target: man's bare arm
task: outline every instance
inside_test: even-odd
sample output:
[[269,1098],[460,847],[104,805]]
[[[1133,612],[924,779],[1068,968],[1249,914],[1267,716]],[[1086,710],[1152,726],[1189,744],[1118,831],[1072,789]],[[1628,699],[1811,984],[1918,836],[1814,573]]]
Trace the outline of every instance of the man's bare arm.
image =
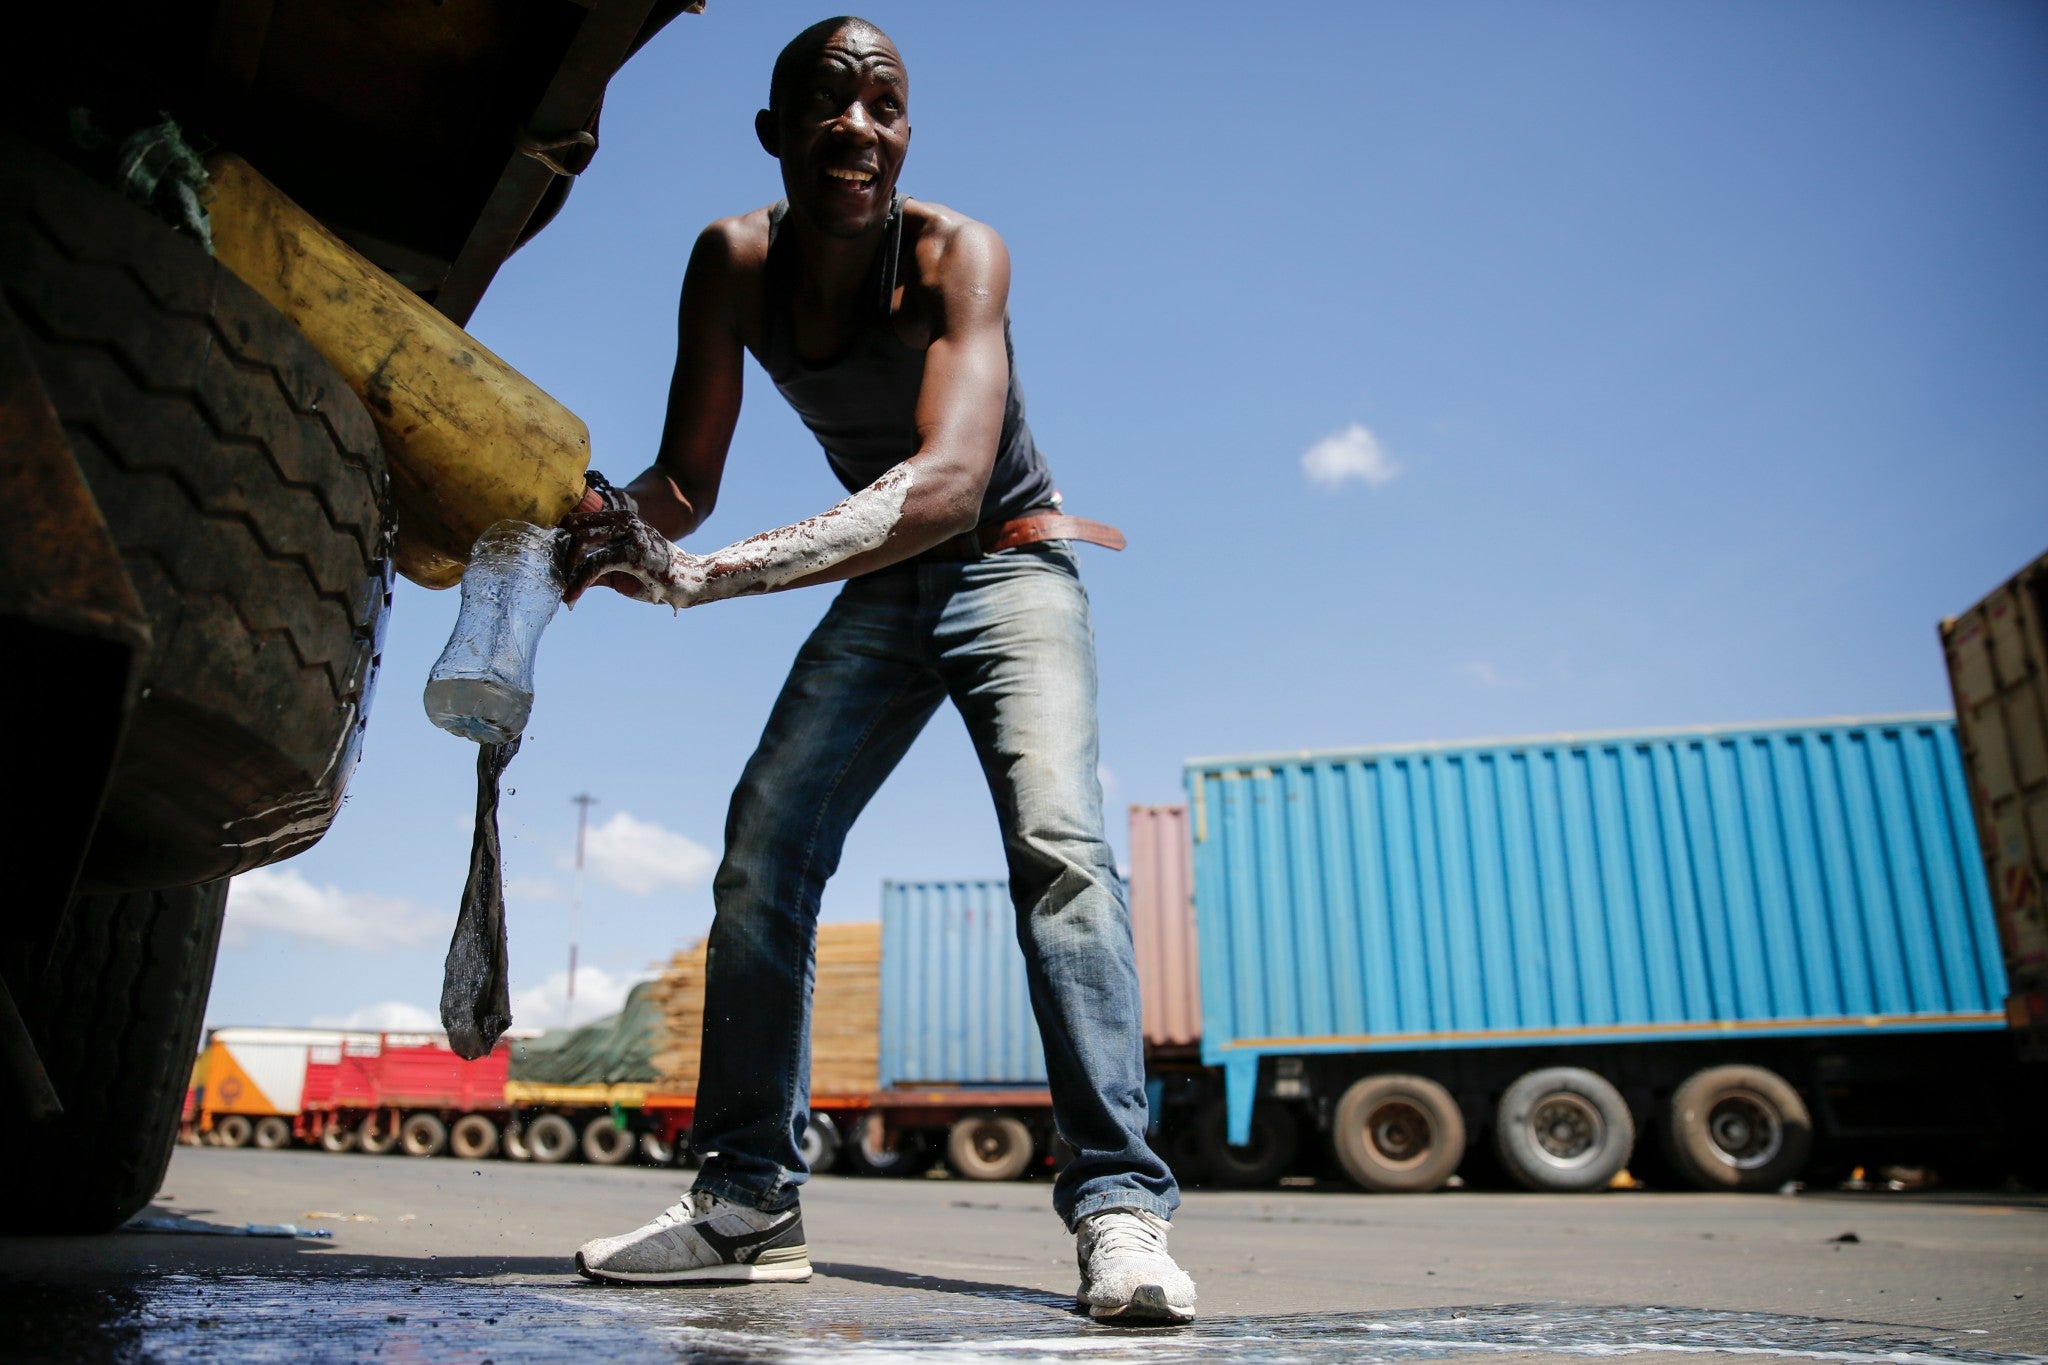
[[647,585],[640,595],[681,607],[726,597],[839,580],[896,563],[975,526],[996,452],[1008,387],[1008,359],[1003,330],[1009,274],[1007,252],[996,232],[979,224],[963,223],[947,235],[930,272],[937,306],[916,413],[920,449],[908,461],[826,513],[699,557],[659,542],[627,514],[602,513],[572,517],[569,574],[572,597],[608,570],[622,571]]
[[680,539],[701,524],[713,510],[742,401],[744,365],[743,348],[737,325],[737,296],[748,247],[738,220],[725,220],[708,226],[698,237],[687,268],[678,311],[678,343],[661,442],[654,464],[626,486],[645,521],[668,539]]

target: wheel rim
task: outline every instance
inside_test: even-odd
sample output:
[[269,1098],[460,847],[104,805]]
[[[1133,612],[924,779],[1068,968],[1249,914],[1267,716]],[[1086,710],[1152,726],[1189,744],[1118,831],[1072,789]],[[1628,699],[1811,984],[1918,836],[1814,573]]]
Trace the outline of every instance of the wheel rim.
[[978,1127],[973,1133],[971,1146],[974,1153],[981,1161],[993,1165],[999,1163],[1011,1154],[1013,1147],[1009,1134],[998,1125],[986,1124]]
[[1556,1092],[1542,1097],[1530,1110],[1527,1123],[1537,1153],[1546,1164],[1562,1170],[1574,1170],[1587,1166],[1597,1159],[1605,1146],[1606,1124],[1597,1108],[1583,1097],[1569,1092]]
[[1434,1126],[1426,1112],[1406,1098],[1391,1098],[1374,1107],[1367,1117],[1364,1126],[1366,1142],[1375,1157],[1389,1167],[1397,1169],[1412,1169],[1426,1161],[1434,1146]]
[[1767,1166],[1784,1148],[1784,1129],[1776,1108],[1757,1096],[1744,1091],[1723,1096],[1712,1105],[1706,1117],[1705,1128],[1711,1150],[1717,1159],[1738,1170],[1752,1170]]

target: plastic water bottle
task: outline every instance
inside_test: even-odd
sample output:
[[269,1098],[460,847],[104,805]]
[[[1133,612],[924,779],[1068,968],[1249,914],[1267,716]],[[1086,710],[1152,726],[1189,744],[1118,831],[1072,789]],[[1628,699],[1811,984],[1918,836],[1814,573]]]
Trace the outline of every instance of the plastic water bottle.
[[506,520],[494,524],[477,539],[461,584],[461,611],[448,643],[431,672],[423,698],[428,717],[439,727],[479,743],[504,744],[521,735],[533,702],[535,656],[539,639],[562,600],[564,585],[557,571],[553,549],[556,533],[520,521]]

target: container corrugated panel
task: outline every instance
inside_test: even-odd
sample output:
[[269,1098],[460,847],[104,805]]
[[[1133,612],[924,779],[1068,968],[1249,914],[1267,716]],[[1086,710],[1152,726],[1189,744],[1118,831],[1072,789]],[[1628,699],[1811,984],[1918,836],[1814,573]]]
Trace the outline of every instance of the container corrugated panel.
[[2044,555],[1958,618],[1942,623],[1941,633],[1956,705],[1964,759],[1975,801],[1979,841],[1989,873],[2013,993],[2008,1006],[2012,1020],[2034,1047],[2048,1051],[2048,555]]
[[1998,1026],[2005,980],[1952,719],[1920,716],[1193,761],[1189,766],[1207,1060],[1244,1065],[1261,1053],[1455,1046]]
[[1200,971],[1193,903],[1193,876],[1186,806],[1133,805],[1130,809],[1130,874],[1128,886],[1133,936],[1143,1007],[1143,1027],[1146,1044],[1155,1048],[1190,1048],[1201,1038]]
[[884,883],[882,903],[880,1083],[884,1086],[908,1084],[1045,1084],[1046,1074],[1042,1042],[1029,1003],[1023,955],[1016,941],[1016,914],[1003,881]]

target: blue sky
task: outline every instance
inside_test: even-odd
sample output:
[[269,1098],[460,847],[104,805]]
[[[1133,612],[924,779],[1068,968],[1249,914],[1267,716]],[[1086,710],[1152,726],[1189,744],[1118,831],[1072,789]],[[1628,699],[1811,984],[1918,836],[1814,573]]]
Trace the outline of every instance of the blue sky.
[[[2048,546],[2048,6],[2009,3],[1132,5],[904,3],[869,5],[911,70],[913,139],[902,187],[996,225],[1013,253],[1012,318],[1030,417],[1072,510],[1123,526],[1129,552],[1083,551],[1102,665],[1103,776],[1118,848],[1127,804],[1178,800],[1185,757],[1256,750],[1949,708],[1935,628]],[[542,645],[537,706],[505,800],[514,993],[522,1026],[561,1022],[576,792],[596,794],[577,1017],[706,928],[725,801],[790,660],[830,589],[669,612],[607,597],[558,616]],[[775,51],[822,9],[722,1],[673,23],[610,86],[599,155],[555,223],[508,264],[472,324],[473,333],[589,422],[598,469],[627,479],[652,458],[665,396],[682,262],[702,223],[776,198],[775,168],[750,133]],[[401,1021],[432,1009],[468,854],[474,749],[426,723],[419,688],[452,623],[456,596],[400,585],[363,763],[338,823],[319,847],[236,887],[208,1022]],[[944,711],[858,825],[824,904],[827,919],[874,918],[882,880],[1001,875],[993,815],[959,722]],[[717,514],[694,542],[712,547],[817,512],[841,495],[814,443],[754,367]]]

